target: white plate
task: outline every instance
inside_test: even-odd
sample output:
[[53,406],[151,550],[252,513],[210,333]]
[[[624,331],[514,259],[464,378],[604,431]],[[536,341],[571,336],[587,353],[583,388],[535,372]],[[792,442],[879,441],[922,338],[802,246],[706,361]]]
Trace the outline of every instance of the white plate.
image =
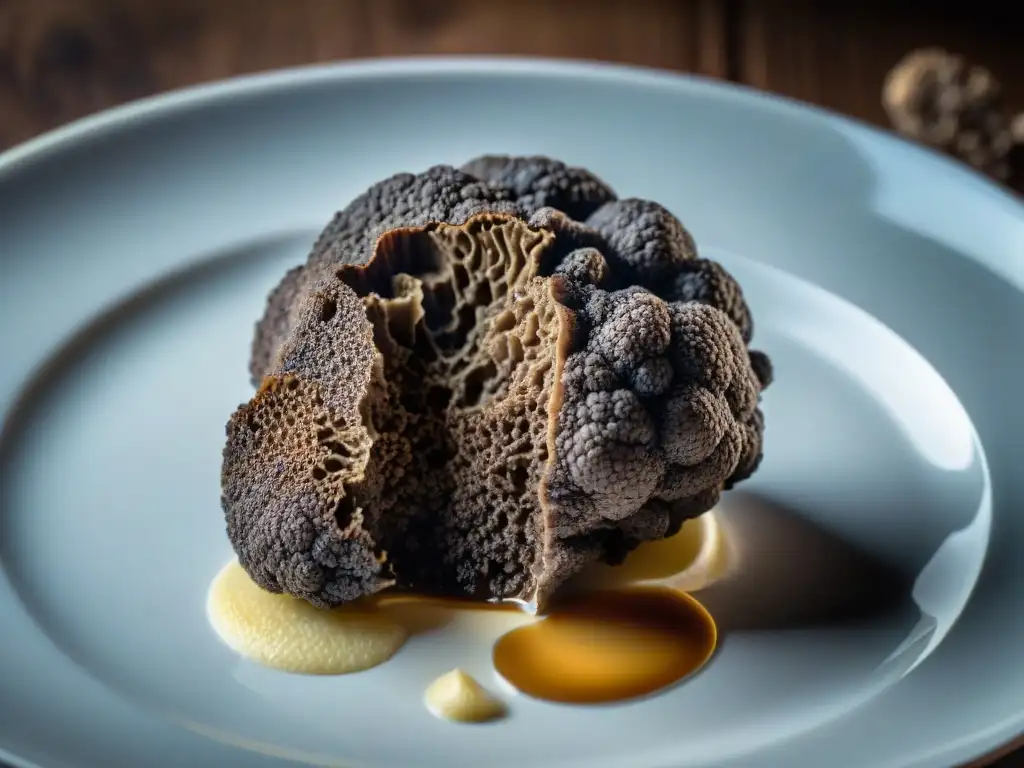
[[[788,766],[949,766],[992,749],[1020,732],[1024,721],[1022,503],[1019,329],[1024,325],[1024,215],[1015,200],[955,165],[858,124],[739,88],[639,70],[535,61],[436,58],[306,69],[226,82],[139,103],[67,127],[0,156],[0,547],[0,755],[16,766],[270,767],[294,762],[328,766]],[[204,617],[205,587],[230,554],[218,501],[219,462],[226,417],[250,393],[246,370],[250,334],[271,286],[306,250],[332,212],[380,177],[486,153],[545,154],[593,169],[622,195],[647,197],[666,204],[743,283],[757,322],[755,344],[773,356],[778,378],[765,396],[766,460],[755,477],[727,498],[721,514],[744,532],[746,579],[704,595],[724,631],[720,651],[703,672],[660,696],[610,707],[564,707],[512,696],[510,720],[480,728],[436,721],[420,704],[424,685],[457,664],[492,685],[488,643],[464,631],[417,638],[390,663],[352,677],[310,678],[265,670],[240,660],[215,637]],[[870,608],[839,623],[824,618],[864,598]]]

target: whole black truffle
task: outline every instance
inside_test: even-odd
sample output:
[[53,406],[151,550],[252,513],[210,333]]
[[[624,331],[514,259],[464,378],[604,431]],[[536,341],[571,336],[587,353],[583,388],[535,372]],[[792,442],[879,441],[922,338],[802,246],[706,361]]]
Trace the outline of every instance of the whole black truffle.
[[327,607],[390,587],[482,599],[515,599],[541,607],[563,581],[593,560],[618,561],[629,547],[674,533],[684,520],[707,511],[725,490],[754,472],[761,458],[763,421],[758,399],[772,377],[766,355],[747,348],[754,327],[740,288],[720,265],[698,257],[692,237],[666,208],[645,200],[617,200],[610,188],[590,173],[549,159],[488,156],[457,170],[445,167],[392,177],[373,187],[334,218],[317,242],[307,264],[287,273],[258,325],[251,368],[260,388],[229,420],[222,476],[227,531],[241,563],[259,585]]

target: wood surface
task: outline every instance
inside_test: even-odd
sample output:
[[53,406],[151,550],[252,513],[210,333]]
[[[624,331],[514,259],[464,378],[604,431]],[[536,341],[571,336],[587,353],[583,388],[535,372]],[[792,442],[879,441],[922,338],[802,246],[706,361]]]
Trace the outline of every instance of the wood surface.
[[888,70],[910,49],[936,45],[964,55],[968,60],[985,65],[1003,85],[1007,104],[1014,112],[1024,110],[1024,51],[1011,19],[997,4],[985,1],[962,5],[956,10],[935,10],[942,7],[930,2],[865,3],[800,0],[744,0],[730,19],[736,69],[732,77],[750,85],[813,103],[887,127],[879,95],[882,82]]
[[726,71],[723,5],[712,0],[560,0],[511,0],[488,2],[477,0],[0,0],[0,147],[16,143],[68,120],[136,97],[186,85],[274,68],[351,58],[408,54],[489,53],[537,55],[611,60],[724,77]]
[[[1024,51],[1011,6],[979,1],[954,7],[928,2],[830,2],[805,0],[0,0],[0,150],[76,118],[129,100],[183,86],[268,69],[351,58],[409,54],[496,53],[596,59],[665,68],[732,80],[815,103],[885,127],[879,94],[885,72],[910,48],[938,44],[988,66],[1004,86],[1010,108],[1024,111]],[[1024,750],[1009,754],[1003,749],[997,762],[978,762],[1005,768],[1024,765]]]

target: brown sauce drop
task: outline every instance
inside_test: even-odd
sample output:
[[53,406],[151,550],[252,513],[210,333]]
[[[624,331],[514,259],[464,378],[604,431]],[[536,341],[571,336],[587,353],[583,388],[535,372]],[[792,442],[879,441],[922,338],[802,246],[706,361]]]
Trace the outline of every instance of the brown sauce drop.
[[662,587],[644,587],[583,594],[557,609],[543,619],[505,634],[494,646],[493,659],[496,669],[515,689],[534,698],[563,703],[586,704],[614,702],[650,694],[680,680],[702,667],[713,653],[718,635],[711,616],[695,599],[679,591]]

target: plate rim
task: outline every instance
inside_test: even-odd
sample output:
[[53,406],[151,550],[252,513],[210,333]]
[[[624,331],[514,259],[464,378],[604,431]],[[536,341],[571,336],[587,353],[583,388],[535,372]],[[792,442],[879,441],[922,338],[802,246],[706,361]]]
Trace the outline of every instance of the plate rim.
[[[642,65],[580,58],[558,58],[522,55],[472,54],[438,54],[347,59],[259,71],[171,89],[129,101],[75,119],[0,151],[0,180],[69,147],[147,122],[158,121],[182,112],[222,103],[231,97],[251,97],[280,91],[289,87],[355,81],[389,80],[406,77],[442,78],[453,75],[479,77],[498,76],[559,77],[596,83],[627,84],[666,92],[670,97],[701,95],[762,110],[773,110],[790,119],[810,121],[812,125],[846,126],[885,142],[894,143],[931,169],[951,176],[955,183],[971,185],[974,193],[988,198],[988,203],[1011,204],[1024,215],[1024,198],[972,168],[937,151],[861,119],[799,99],[712,76]],[[966,765],[981,768],[1024,747],[1024,709],[1009,719],[968,734],[930,754],[930,760],[967,747],[977,753]],[[0,744],[0,760],[15,768],[47,768],[10,752]],[[1011,730],[1019,735],[1008,740],[1003,734]]]
[[505,75],[562,76],[598,82],[628,83],[679,92],[700,93],[776,110],[794,118],[843,124],[869,133],[878,139],[894,142],[928,162],[937,163],[965,180],[970,179],[993,193],[1024,208],[1024,199],[974,168],[890,130],[813,103],[745,84],[698,73],[672,70],[645,65],[581,58],[562,58],[509,54],[429,54],[401,56],[363,57],[285,67],[240,74],[201,83],[177,87],[135,99],[76,118],[0,151],[0,175],[16,171],[21,165],[42,160],[46,155],[74,142],[102,136],[105,132],[148,120],[159,119],[180,110],[195,108],[222,101],[226,96],[250,96],[295,84],[416,76],[436,77],[451,74],[476,76]]

